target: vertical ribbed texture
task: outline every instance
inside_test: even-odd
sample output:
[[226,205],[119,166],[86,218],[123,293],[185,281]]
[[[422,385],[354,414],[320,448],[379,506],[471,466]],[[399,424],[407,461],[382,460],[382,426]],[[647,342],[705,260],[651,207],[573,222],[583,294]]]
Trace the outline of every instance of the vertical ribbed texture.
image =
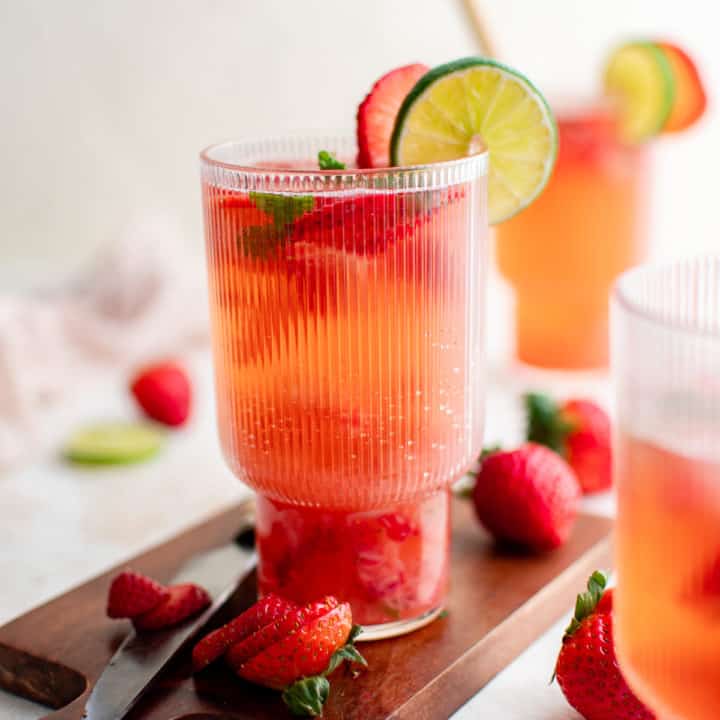
[[291,138],[214,147],[203,155],[203,185],[219,424],[223,449],[234,471],[247,483],[272,498],[307,505],[355,509],[377,507],[426,495],[447,485],[468,467],[481,449],[483,418],[483,298],[486,257],[485,156],[413,170],[331,173],[277,170],[273,167],[312,167],[319,148],[334,151],[343,161],[353,158],[354,147],[350,140],[324,137],[311,139]]
[[646,702],[661,716],[708,720],[720,717],[720,256],[633,270],[620,279],[613,307],[613,372],[616,383],[618,422],[615,453],[619,508],[617,542],[619,580],[616,598],[619,650],[623,666]]

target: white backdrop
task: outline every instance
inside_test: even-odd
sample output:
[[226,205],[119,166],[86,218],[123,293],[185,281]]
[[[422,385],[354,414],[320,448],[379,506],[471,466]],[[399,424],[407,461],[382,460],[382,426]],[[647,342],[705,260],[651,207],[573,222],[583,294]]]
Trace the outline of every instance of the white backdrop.
[[[353,128],[355,108],[374,79],[390,67],[410,61],[440,62],[477,51],[459,0],[91,0],[0,0],[0,62],[2,165],[0,176],[0,288],[34,285],[57,279],[83,263],[96,246],[119,239],[130,218],[160,212],[175,217],[184,236],[178,240],[200,250],[201,238],[196,155],[204,144],[234,136],[306,128]],[[479,0],[502,58],[518,67],[549,93],[573,91],[586,94],[596,86],[604,54],[619,38],[641,34],[668,36],[688,45],[701,60],[711,92],[720,87],[720,48],[713,4],[706,0],[605,0],[600,4],[579,0]],[[701,127],[685,136],[657,143],[654,236],[656,252],[676,255],[694,249],[718,247],[715,201],[720,150],[720,128],[715,103]]]

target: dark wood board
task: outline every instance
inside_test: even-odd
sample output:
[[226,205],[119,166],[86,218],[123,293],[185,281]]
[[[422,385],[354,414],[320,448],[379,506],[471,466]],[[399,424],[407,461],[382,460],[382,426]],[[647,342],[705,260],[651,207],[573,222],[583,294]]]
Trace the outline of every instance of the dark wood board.
[[[609,568],[611,560],[610,519],[581,515],[570,540],[561,550],[542,556],[528,556],[498,551],[476,524],[469,502],[455,499],[453,509],[452,582],[447,615],[411,635],[361,645],[371,669],[355,680],[341,670],[332,677],[332,693],[325,710],[325,720],[443,720],[471,697],[573,605],[574,597],[594,568]],[[127,632],[130,625],[105,618],[106,590],[118,567],[0,627],[0,687],[57,709],[46,717],[56,720],[80,720],[89,689]],[[186,652],[175,659],[128,717],[132,720],[268,720],[289,717],[277,693],[243,683],[219,663],[193,678]],[[253,509],[244,502],[124,564],[167,582],[187,557],[226,542],[235,535]],[[217,625],[238,613],[254,599],[254,576],[241,586],[210,624]]]

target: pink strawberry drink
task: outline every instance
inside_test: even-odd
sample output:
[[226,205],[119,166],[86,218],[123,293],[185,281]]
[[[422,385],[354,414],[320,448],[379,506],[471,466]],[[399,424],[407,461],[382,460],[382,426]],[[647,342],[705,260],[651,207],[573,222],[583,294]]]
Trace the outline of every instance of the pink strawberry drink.
[[223,450],[234,472],[258,491],[257,524],[260,593],[273,591],[301,603],[329,593],[351,603],[355,621],[370,626],[367,636],[402,633],[432,618],[444,604],[448,574],[449,512],[448,485],[465,471],[481,449],[483,421],[483,277],[485,262],[485,155],[424,168],[330,172],[290,169],[316,166],[310,159],[326,145],[350,158],[355,152],[349,141],[318,140],[218,145],[203,154],[203,183],[219,424]]

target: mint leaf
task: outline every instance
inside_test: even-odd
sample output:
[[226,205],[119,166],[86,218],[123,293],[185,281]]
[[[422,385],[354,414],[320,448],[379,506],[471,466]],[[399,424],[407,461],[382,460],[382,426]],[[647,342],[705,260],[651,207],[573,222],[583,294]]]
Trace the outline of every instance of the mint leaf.
[[330,688],[329,682],[323,675],[319,675],[301,679],[286,688],[282,694],[282,698],[292,714],[298,716],[309,716],[316,717],[322,715],[323,706],[329,696]]
[[275,227],[279,229],[293,222],[302,215],[312,210],[314,206],[314,197],[310,195],[285,195],[268,193],[250,192],[248,196],[258,209],[273,217]]
[[273,218],[272,224],[246,226],[242,228],[238,241],[242,252],[249,257],[262,258],[270,254],[282,241],[290,225],[298,218],[304,214],[312,211],[314,207],[314,197],[310,195],[286,195],[270,193],[250,192],[249,197],[254,206]]
[[321,150],[318,154],[318,162],[320,170],[339,170],[346,169],[346,165],[335,158],[334,155],[327,151]]

